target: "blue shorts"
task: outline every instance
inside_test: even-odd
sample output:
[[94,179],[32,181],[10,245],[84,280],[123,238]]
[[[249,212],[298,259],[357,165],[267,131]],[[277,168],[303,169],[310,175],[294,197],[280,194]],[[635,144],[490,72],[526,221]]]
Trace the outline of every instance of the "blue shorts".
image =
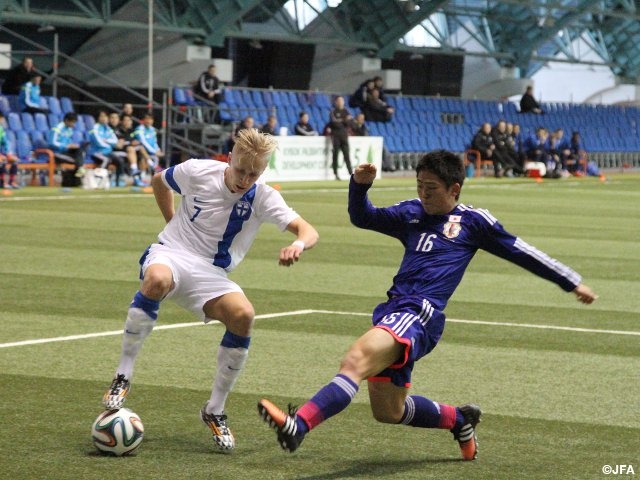
[[379,305],[374,310],[372,320],[374,328],[381,328],[386,330],[400,343],[405,345],[404,353],[398,361],[381,372],[367,380],[372,381],[390,382],[397,386],[408,388],[411,384],[411,375],[414,363],[435,348],[444,330],[445,316],[442,311],[435,309],[428,300],[417,297],[397,297]]

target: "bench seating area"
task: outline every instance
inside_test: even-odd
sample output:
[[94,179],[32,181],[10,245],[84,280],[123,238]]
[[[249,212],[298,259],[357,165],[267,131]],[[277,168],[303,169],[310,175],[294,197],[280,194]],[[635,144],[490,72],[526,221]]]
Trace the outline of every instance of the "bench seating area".
[[[11,95],[1,95],[0,100],[0,110],[4,114],[7,125],[6,135],[9,146],[9,151],[14,153],[18,159],[18,170],[31,172],[30,185],[39,185],[38,172],[44,170],[48,185],[54,185],[56,167],[52,151],[48,147],[47,141],[50,130],[60,122],[66,113],[75,111],[73,103],[68,97],[58,98],[44,95],[41,100],[44,107],[48,109],[48,113],[37,113],[33,114],[18,111],[17,96]],[[86,114],[79,114],[74,133],[75,140],[80,143],[88,140],[88,131],[96,124],[94,117]],[[60,167],[65,168],[65,164]],[[68,164],[66,168],[71,168]]]

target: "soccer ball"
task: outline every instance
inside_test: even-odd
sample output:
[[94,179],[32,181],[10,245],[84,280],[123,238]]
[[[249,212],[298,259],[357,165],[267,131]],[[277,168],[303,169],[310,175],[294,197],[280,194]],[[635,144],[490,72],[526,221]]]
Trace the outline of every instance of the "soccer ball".
[[92,436],[93,442],[97,449],[103,452],[118,456],[129,455],[141,444],[144,433],[144,427],[139,416],[128,408],[122,408],[118,410],[108,410],[103,412],[97,417],[92,426]]

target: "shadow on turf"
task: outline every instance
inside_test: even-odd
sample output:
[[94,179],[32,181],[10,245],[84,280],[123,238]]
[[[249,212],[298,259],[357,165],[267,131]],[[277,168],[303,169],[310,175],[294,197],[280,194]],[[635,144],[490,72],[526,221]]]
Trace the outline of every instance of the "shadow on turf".
[[[426,469],[431,465],[438,463],[456,463],[464,461],[462,458],[432,458],[428,459],[416,460],[380,461],[377,462],[365,459],[353,461],[351,466],[335,472],[316,474],[304,477],[299,477],[299,480],[327,480],[360,477],[372,478],[372,476],[382,476],[396,474],[400,472],[406,472]],[[347,462],[342,462],[339,466],[343,466]]]

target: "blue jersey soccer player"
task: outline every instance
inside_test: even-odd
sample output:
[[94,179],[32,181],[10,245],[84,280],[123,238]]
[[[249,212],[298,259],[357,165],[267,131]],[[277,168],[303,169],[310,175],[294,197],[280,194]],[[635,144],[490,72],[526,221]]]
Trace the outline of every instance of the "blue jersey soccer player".
[[465,460],[474,460],[477,454],[476,424],[480,421],[481,410],[477,405],[469,404],[457,407],[436,402],[421,396],[408,395],[414,362],[426,355],[436,346],[443,332],[445,320],[444,309],[476,251],[482,249],[514,263],[576,295],[579,301],[589,305],[597,297],[576,272],[506,231],[487,210],[477,209],[457,203],[465,177],[464,165],[457,155],[441,150],[426,154],[416,166],[418,198],[402,202],[387,208],[375,208],[368,199],[367,192],[375,179],[376,169],[372,164],[359,165],[353,174],[349,188],[349,212],[352,223],[358,227],[384,233],[400,240],[405,249],[404,258],[388,292],[388,300],[376,307],[373,313],[373,326],[352,345],[342,361],[339,373],[299,409],[284,412],[267,399],[260,400],[257,411],[276,431],[279,443],[286,450],[291,452],[298,448],[307,432],[348,406],[357,392],[359,383],[367,378],[373,418],[383,423],[402,424],[416,427],[449,429],[458,442]]
[[[239,133],[228,164],[212,160],[192,159],[155,174],[152,181],[155,199],[167,224],[158,237],[158,241],[148,248],[141,259],[141,285],[129,308],[124,330],[120,360],[112,383],[103,396],[104,407],[111,409],[120,409],[129,390],[134,363],[144,340],[151,333],[156,321],[161,300],[170,298],[205,321],[217,319],[227,327],[218,350],[217,369],[210,398],[200,412],[202,420],[212,430],[214,443],[223,451],[233,449],[235,444],[224,410],[226,399],[246,362],[254,318],[254,309],[240,287],[226,276],[242,261],[250,248],[261,224],[267,221],[296,235],[296,241],[280,250],[279,265],[289,266],[298,261],[303,251],[314,246],[319,238],[316,230],[298,214],[288,207],[279,192],[266,185],[261,177],[277,144],[273,138],[254,129],[246,129]],[[182,196],[179,208],[174,208],[174,192]]]

